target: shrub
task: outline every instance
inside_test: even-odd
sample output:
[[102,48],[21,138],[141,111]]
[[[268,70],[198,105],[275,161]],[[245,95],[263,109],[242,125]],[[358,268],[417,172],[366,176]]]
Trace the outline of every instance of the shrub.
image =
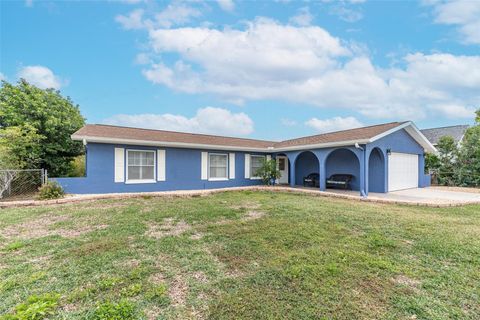
[[276,161],[273,159],[269,159],[271,160],[264,159],[262,163],[262,166],[255,172],[255,176],[261,177],[262,180],[265,185],[271,185],[275,184],[275,180],[280,178],[281,174],[279,170],[277,170],[277,168]]
[[31,320],[44,319],[52,315],[57,307],[60,296],[59,294],[52,294],[48,293],[43,295],[33,295],[27,298],[27,301],[16,306],[14,310],[14,314],[7,315],[0,318],[0,319],[25,320]]
[[39,194],[38,198],[43,200],[48,199],[56,199],[61,198],[65,195],[63,188],[57,183],[59,182],[52,181],[54,182],[49,181],[39,188]]
[[117,303],[113,303],[109,301],[103,303],[98,305],[93,317],[93,319],[98,320],[113,320],[132,319],[136,319],[137,315],[134,304],[126,300],[122,300]]

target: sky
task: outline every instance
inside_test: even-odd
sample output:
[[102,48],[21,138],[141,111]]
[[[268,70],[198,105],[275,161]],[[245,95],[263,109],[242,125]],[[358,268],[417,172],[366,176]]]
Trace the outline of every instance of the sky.
[[325,1],[183,1],[162,2],[145,0],[103,1],[28,1],[0,1],[0,78],[11,83],[23,78],[41,88],[55,88],[78,104],[87,122],[211,134],[278,140],[394,121],[412,120],[420,128],[472,123],[475,109],[480,106],[480,1],[368,1],[361,0]]

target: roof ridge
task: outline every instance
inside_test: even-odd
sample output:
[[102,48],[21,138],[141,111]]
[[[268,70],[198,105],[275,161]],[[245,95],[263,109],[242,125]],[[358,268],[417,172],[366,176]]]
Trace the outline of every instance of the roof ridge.
[[208,134],[196,133],[177,131],[170,130],[152,129],[136,127],[126,126],[113,125],[105,124],[99,124],[95,123],[97,124],[86,124],[88,125],[103,126],[110,127],[123,128],[139,130],[151,131],[162,132],[185,134],[200,136],[221,138],[236,139],[243,140],[256,141],[272,143],[277,143],[278,141],[267,140],[248,138],[237,137],[222,135],[216,135]]

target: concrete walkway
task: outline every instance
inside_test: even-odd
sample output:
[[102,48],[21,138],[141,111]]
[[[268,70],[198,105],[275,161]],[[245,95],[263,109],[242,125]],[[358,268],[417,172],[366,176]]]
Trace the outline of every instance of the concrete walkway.
[[480,193],[474,192],[470,189],[466,192],[461,192],[462,188],[455,188],[454,190],[442,189],[436,187],[412,189],[392,192],[388,193],[370,193],[366,199],[359,196],[358,191],[349,191],[329,189],[323,192],[313,188],[293,188],[286,186],[277,186],[273,187],[259,186],[252,186],[250,187],[242,187],[215,189],[153,192],[135,193],[88,194],[86,195],[67,195],[65,198],[53,200],[26,200],[20,201],[0,202],[0,209],[3,208],[29,206],[40,206],[89,201],[104,199],[122,199],[148,197],[185,197],[204,196],[216,193],[229,191],[258,190],[278,192],[288,192],[310,194],[310,195],[336,198],[349,199],[360,201],[397,204],[405,204],[436,207],[441,207],[458,206],[468,204],[480,203]]

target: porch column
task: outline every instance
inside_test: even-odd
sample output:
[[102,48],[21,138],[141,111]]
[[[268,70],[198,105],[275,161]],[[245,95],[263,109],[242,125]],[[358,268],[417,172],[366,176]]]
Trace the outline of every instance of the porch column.
[[288,159],[289,170],[289,174],[290,186],[293,187],[295,186],[296,175],[295,168],[295,161],[299,153],[297,152],[288,152],[286,153],[285,153]]
[[418,172],[418,187],[423,188],[426,186],[425,181],[425,159],[424,154],[419,154],[418,157],[418,167],[419,165]]
[[364,168],[365,166],[364,172],[365,170],[364,191],[365,195],[368,196],[369,190],[369,159],[371,151],[371,150],[367,144],[363,153],[364,159]]
[[319,179],[320,179],[319,183],[319,187],[320,191],[325,191],[326,189],[326,154],[325,150],[317,150],[313,151],[319,162]]
[[326,172],[325,159],[323,159],[320,161],[319,168],[319,179],[320,179],[319,183],[320,187],[320,191],[325,191],[326,189],[326,181],[327,177],[326,176]]
[[365,187],[365,184],[368,179],[366,177],[366,171],[368,175],[368,169],[366,169],[366,146],[363,146],[364,149],[359,152],[357,151],[356,153],[358,157],[360,166],[360,177],[359,182],[360,196],[365,197],[367,196],[367,191]]

